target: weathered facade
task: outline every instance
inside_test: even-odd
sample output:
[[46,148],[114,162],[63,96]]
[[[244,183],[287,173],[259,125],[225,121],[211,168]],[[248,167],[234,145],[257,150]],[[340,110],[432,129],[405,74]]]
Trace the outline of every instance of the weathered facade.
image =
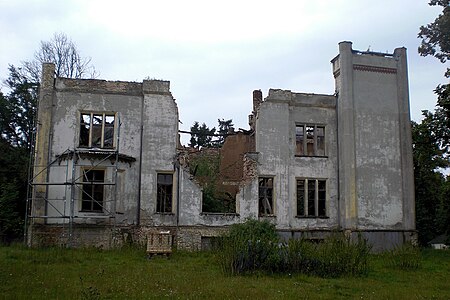
[[230,225],[250,218],[269,219],[284,238],[299,237],[321,239],[332,231],[344,231],[350,235],[361,232],[378,250],[415,239],[414,195],[406,52],[404,48],[396,49],[393,54],[353,51],[350,42],[341,42],[339,46],[339,53],[332,61],[336,90],[335,95],[318,95],[271,89],[264,100],[260,91],[253,92],[253,111],[249,117],[250,129],[228,136],[220,152],[220,186],[235,199],[235,211],[227,213],[210,213],[202,209],[204,187],[196,179],[188,163],[188,157],[178,142],[178,111],[167,81],[145,80],[141,83],[54,78],[54,65],[45,64],[40,92],[32,204],[28,239],[30,245],[53,243],[75,245],[92,245],[109,247],[129,241],[144,243],[149,232],[168,229],[179,248],[199,250]]

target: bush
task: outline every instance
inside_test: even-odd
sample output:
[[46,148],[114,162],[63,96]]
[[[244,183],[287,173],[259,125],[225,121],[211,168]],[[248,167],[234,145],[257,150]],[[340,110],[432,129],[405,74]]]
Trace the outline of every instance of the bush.
[[219,262],[224,272],[233,275],[259,271],[271,273],[301,273],[315,275],[323,277],[337,277],[347,275],[357,276],[366,274],[369,269],[368,261],[371,248],[361,236],[354,242],[340,233],[333,234],[322,243],[316,244],[304,239],[296,240],[292,239],[286,244],[280,244],[275,227],[267,221],[260,221],[249,219],[245,223],[233,225],[228,234],[222,237],[219,249]]
[[406,243],[401,245],[386,253],[386,258],[387,264],[391,267],[400,269],[405,270],[415,270],[419,268],[421,264],[422,259],[420,249],[416,246],[415,246],[410,243]]
[[322,277],[337,277],[346,275],[357,276],[367,274],[369,267],[368,261],[371,247],[367,244],[365,240],[360,237],[355,241],[350,240],[340,233],[335,233],[320,243],[314,243],[304,239],[294,240],[290,240],[287,246],[287,268],[290,272],[297,273],[301,273],[315,275]]
[[357,240],[353,241],[340,233],[336,233],[326,239],[324,243],[318,245],[317,258],[315,259],[319,261],[319,268],[316,269],[315,273],[322,277],[337,277],[345,275],[350,275],[354,276],[367,274],[369,268],[368,261],[371,248],[367,243],[360,235]]
[[258,221],[253,219],[249,219],[241,224],[236,224],[232,225],[228,234],[224,235],[221,240],[219,254],[219,261],[224,272],[233,275],[245,273],[260,270],[267,270],[271,268],[270,264],[274,264],[273,259],[277,260],[278,238],[274,225],[266,221]]

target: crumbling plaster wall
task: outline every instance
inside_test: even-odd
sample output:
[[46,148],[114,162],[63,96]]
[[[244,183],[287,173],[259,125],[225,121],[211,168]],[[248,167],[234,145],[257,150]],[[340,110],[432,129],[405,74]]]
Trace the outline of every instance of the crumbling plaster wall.
[[[60,78],[55,78],[53,98],[51,145],[51,154],[52,160],[68,149],[72,150],[78,148],[79,142],[80,112],[106,112],[117,113],[116,118],[115,139],[117,144],[117,138],[120,132],[120,143],[118,147],[121,153],[139,160],[140,134],[140,119],[142,86],[138,83],[116,82],[109,82],[101,80],[87,80]],[[119,163],[119,170],[124,171],[122,180],[128,183],[120,193],[123,198],[117,200],[122,203],[123,210],[116,220],[127,224],[136,223],[136,208],[138,173],[137,163],[127,164]],[[63,213],[69,215],[71,195],[70,187],[52,185],[48,192],[49,203],[46,208],[49,216],[57,216]],[[49,168],[49,182],[54,183],[72,180],[72,170],[73,158],[54,165]],[[96,216],[101,214],[80,212],[81,189],[74,188],[74,217],[81,217]],[[113,183],[115,168],[109,159],[97,166],[106,170],[105,182]],[[110,200],[105,202],[105,211],[113,211],[114,187],[105,185],[105,199]],[[99,160],[84,160],[76,161],[75,178],[81,178],[80,166],[98,165]],[[94,224],[110,222],[110,219],[73,219],[78,223],[89,223]],[[67,219],[48,219],[49,223],[67,222]],[[127,125],[118,127],[119,122]]]
[[[256,150],[259,154],[258,163],[258,176],[274,176],[274,217],[267,217],[276,223],[278,229],[299,229],[336,228],[338,224],[337,181],[336,138],[337,140],[336,128],[335,97],[327,95],[320,95],[296,93],[286,90],[270,90],[269,94],[258,110],[256,124]],[[296,218],[296,178],[327,179],[327,218]],[[296,124],[318,124],[325,125],[326,147],[326,157],[295,157],[295,128]],[[258,188],[256,183],[252,204],[257,207],[247,207],[258,215]]]
[[339,55],[332,60],[338,98],[340,191],[342,228],[368,230],[414,230],[414,195],[411,134],[409,111],[409,99],[405,48],[398,48],[391,54],[353,51],[351,42],[341,42],[339,46]]
[[[156,214],[157,180],[157,172],[173,174],[174,179],[176,179],[175,169],[175,165],[178,131],[178,109],[174,99],[170,92],[169,81],[143,81],[144,103],[143,128],[142,161],[141,198],[140,225],[175,225],[176,219],[174,214]],[[177,196],[176,189],[176,181],[175,181],[172,200],[173,211],[176,211]]]

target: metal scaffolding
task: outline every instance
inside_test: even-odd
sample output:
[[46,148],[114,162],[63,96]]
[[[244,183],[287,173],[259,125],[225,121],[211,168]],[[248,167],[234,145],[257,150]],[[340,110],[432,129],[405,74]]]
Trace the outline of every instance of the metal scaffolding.
[[[36,151],[33,141],[33,146],[30,156],[29,178],[28,182],[24,234],[24,242],[29,246],[33,246],[35,242],[36,227],[41,226],[56,226],[58,230],[49,234],[58,235],[61,246],[74,247],[74,229],[77,223],[83,223],[82,219],[108,219],[107,223],[112,229],[112,243],[115,239],[116,223],[117,181],[118,163],[121,156],[119,152],[120,130],[120,119],[118,118],[116,145],[115,149],[79,149],[75,147],[55,156],[53,160],[45,166],[41,166],[34,164]],[[103,182],[86,181],[86,174],[90,171],[99,169],[106,170]],[[103,198],[100,202],[91,194],[87,193],[83,186],[87,185],[94,186],[103,185]],[[90,201],[102,209],[96,213],[86,213],[80,210],[82,199]],[[46,181],[42,181],[38,178],[45,172]],[[103,164],[109,160],[111,164]]]

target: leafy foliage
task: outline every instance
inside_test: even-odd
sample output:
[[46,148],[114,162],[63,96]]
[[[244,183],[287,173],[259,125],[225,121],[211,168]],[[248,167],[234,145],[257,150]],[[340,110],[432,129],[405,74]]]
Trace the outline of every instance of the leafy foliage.
[[270,269],[270,259],[277,256],[278,244],[278,237],[274,225],[266,221],[260,221],[252,219],[248,219],[243,224],[233,224],[230,229],[229,233],[223,237],[219,253],[219,262],[224,272],[228,274],[234,275],[257,271],[264,271]]
[[[447,207],[450,203],[450,198],[443,195],[443,188],[448,182],[438,170],[438,168],[444,168],[448,166],[448,161],[443,158],[443,152],[439,146],[438,139],[433,133],[431,126],[433,126],[433,115],[428,112],[424,112],[424,120],[419,124],[412,122],[413,153],[416,205],[416,226],[419,233],[419,240],[420,244],[425,245],[433,238],[442,233],[445,229],[441,227],[444,221],[445,212],[450,212]],[[441,217],[438,216],[441,211]]]
[[211,130],[204,122],[201,126],[197,121],[192,125],[190,129],[191,135],[189,146],[196,148],[208,147],[213,148],[220,148],[225,141],[226,135],[234,131],[232,119],[226,120],[222,119],[218,119],[218,131],[214,126]]
[[42,63],[47,62],[55,63],[57,76],[79,78],[89,75],[94,76],[96,71],[90,64],[90,58],[82,58],[74,43],[63,33],[54,34],[53,39],[47,42],[41,42],[41,47],[35,54],[34,60],[24,62],[22,67],[9,66],[9,75],[5,82],[7,94],[0,93],[0,150],[2,154],[0,161],[0,233],[6,242],[19,238],[22,234],[25,211],[25,205],[27,186],[27,168],[33,141],[33,133],[35,129],[35,118],[37,111],[38,92]]
[[29,155],[31,148],[32,140],[32,136],[34,129],[34,116],[36,112],[36,105],[38,84],[29,82],[27,78],[22,74],[20,70],[11,65],[9,68],[10,73],[8,78],[5,82],[11,93],[4,95],[0,93],[0,150],[2,154],[0,157],[0,232],[3,236],[3,241],[7,243],[13,240],[21,237],[23,229],[27,184],[27,170]]
[[369,270],[368,262],[371,248],[361,236],[355,241],[345,237],[341,232],[333,234],[320,243],[313,243],[305,239],[289,240],[287,244],[280,243],[276,231],[275,226],[267,221],[259,221],[250,219],[242,224],[236,224],[231,227],[230,232],[223,237],[221,247],[218,253],[219,262],[224,272],[233,275],[255,272],[284,273],[300,273],[325,277],[338,277],[346,275],[358,276],[367,274]]
[[224,144],[226,136],[226,135],[230,133],[230,131],[234,131],[232,120],[233,119],[226,120],[222,119],[218,119],[218,133],[219,135],[216,141],[215,140],[215,144],[217,147],[221,147]]
[[198,153],[197,155],[191,158],[190,165],[190,172],[201,186],[203,191],[202,212],[217,213],[235,213],[235,199],[220,189],[220,175],[219,164],[220,162],[218,149],[209,149]]
[[192,147],[196,148],[207,147],[213,147],[214,145],[212,141],[216,130],[214,127],[211,130],[204,122],[201,126],[196,120],[190,130],[191,132],[191,136],[189,146]]
[[[434,112],[423,111],[424,118],[420,124],[413,123],[412,127],[416,205],[416,224],[419,234],[419,242],[424,245],[433,238],[445,232],[450,233],[449,219],[450,209],[450,198],[448,192],[450,177],[446,177],[440,172],[440,168],[444,169],[450,167],[450,84],[442,84],[437,86],[434,91],[437,96],[437,107]],[[433,22],[425,26],[421,26],[418,37],[422,39],[418,52],[423,56],[434,56],[442,63],[446,63],[450,58],[450,0],[430,0],[429,5],[442,7],[443,11]],[[450,71],[448,67],[444,77],[450,77]]]
[[27,185],[27,153],[26,149],[12,146],[2,138],[0,138],[0,151],[3,155],[0,155],[0,242],[8,243],[22,237]]
[[31,149],[32,135],[34,128],[34,118],[36,111],[38,87],[39,87],[38,83],[33,82],[29,82],[25,75],[20,71],[22,70],[11,65],[9,67],[9,77],[5,82],[10,91],[8,95],[4,96],[0,96],[0,116],[1,136],[13,146],[19,147],[23,147],[29,150]]

